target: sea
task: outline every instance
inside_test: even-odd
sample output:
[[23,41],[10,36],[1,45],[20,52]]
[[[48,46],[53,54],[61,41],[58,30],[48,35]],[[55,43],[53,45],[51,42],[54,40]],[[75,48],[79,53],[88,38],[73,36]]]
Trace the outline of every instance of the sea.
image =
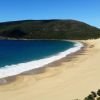
[[68,41],[62,40],[0,40],[0,78],[4,78],[10,76],[16,75],[22,73],[26,71],[30,71],[30,70],[42,67],[50,63],[60,59],[67,56],[68,55],[81,49],[84,46],[81,43],[77,42]]

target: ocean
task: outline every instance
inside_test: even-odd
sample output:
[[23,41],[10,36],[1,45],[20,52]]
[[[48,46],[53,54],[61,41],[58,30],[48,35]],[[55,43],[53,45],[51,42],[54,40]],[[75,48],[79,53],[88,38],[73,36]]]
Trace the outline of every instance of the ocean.
[[73,52],[75,52],[80,49],[83,45],[80,43],[68,41],[56,40],[0,40],[0,78],[2,78],[19,74],[25,71],[28,71],[36,68],[43,67],[43,66],[52,62],[60,59],[64,57]]

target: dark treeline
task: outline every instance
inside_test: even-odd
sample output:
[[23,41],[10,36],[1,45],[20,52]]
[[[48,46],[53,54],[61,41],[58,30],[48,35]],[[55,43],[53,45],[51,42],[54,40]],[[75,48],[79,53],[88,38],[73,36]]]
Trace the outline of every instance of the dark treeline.
[[18,21],[8,22],[0,23],[0,35],[1,39],[5,38],[5,39],[9,38],[24,39],[92,39],[99,38],[100,36],[100,29],[97,28],[89,25],[85,23],[79,21],[71,20],[24,20],[22,21]]

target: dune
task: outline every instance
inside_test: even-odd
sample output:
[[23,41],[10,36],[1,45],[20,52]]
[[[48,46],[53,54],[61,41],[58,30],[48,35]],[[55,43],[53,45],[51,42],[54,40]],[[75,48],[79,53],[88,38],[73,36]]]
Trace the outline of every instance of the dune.
[[[24,74],[16,76],[16,80],[14,80],[8,84],[0,85],[0,100],[73,100],[79,98],[77,99],[83,100],[83,98],[89,94],[93,89],[94,91],[100,88],[100,39],[96,39],[94,40],[85,40],[79,41],[86,44],[86,48],[81,52],[77,52],[77,54],[73,55],[71,55],[71,58],[66,60],[67,57],[64,59],[60,61],[60,63],[57,62],[53,64],[49,65],[49,67],[46,67],[38,73],[36,74],[29,72],[26,74]],[[30,73],[32,74],[29,74]]]

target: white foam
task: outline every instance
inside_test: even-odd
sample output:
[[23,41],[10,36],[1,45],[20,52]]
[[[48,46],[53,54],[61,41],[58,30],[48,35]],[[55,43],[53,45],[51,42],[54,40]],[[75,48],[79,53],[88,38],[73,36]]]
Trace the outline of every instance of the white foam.
[[55,61],[67,56],[68,55],[75,52],[79,50],[83,47],[83,44],[82,44],[78,42],[76,42],[74,46],[74,47],[71,48],[57,54],[53,56],[46,58],[38,60],[30,61],[31,62],[22,63],[15,65],[5,66],[5,67],[0,69],[0,78],[5,78],[5,77],[17,75],[22,73],[23,72],[38,68],[43,67],[43,66]]

